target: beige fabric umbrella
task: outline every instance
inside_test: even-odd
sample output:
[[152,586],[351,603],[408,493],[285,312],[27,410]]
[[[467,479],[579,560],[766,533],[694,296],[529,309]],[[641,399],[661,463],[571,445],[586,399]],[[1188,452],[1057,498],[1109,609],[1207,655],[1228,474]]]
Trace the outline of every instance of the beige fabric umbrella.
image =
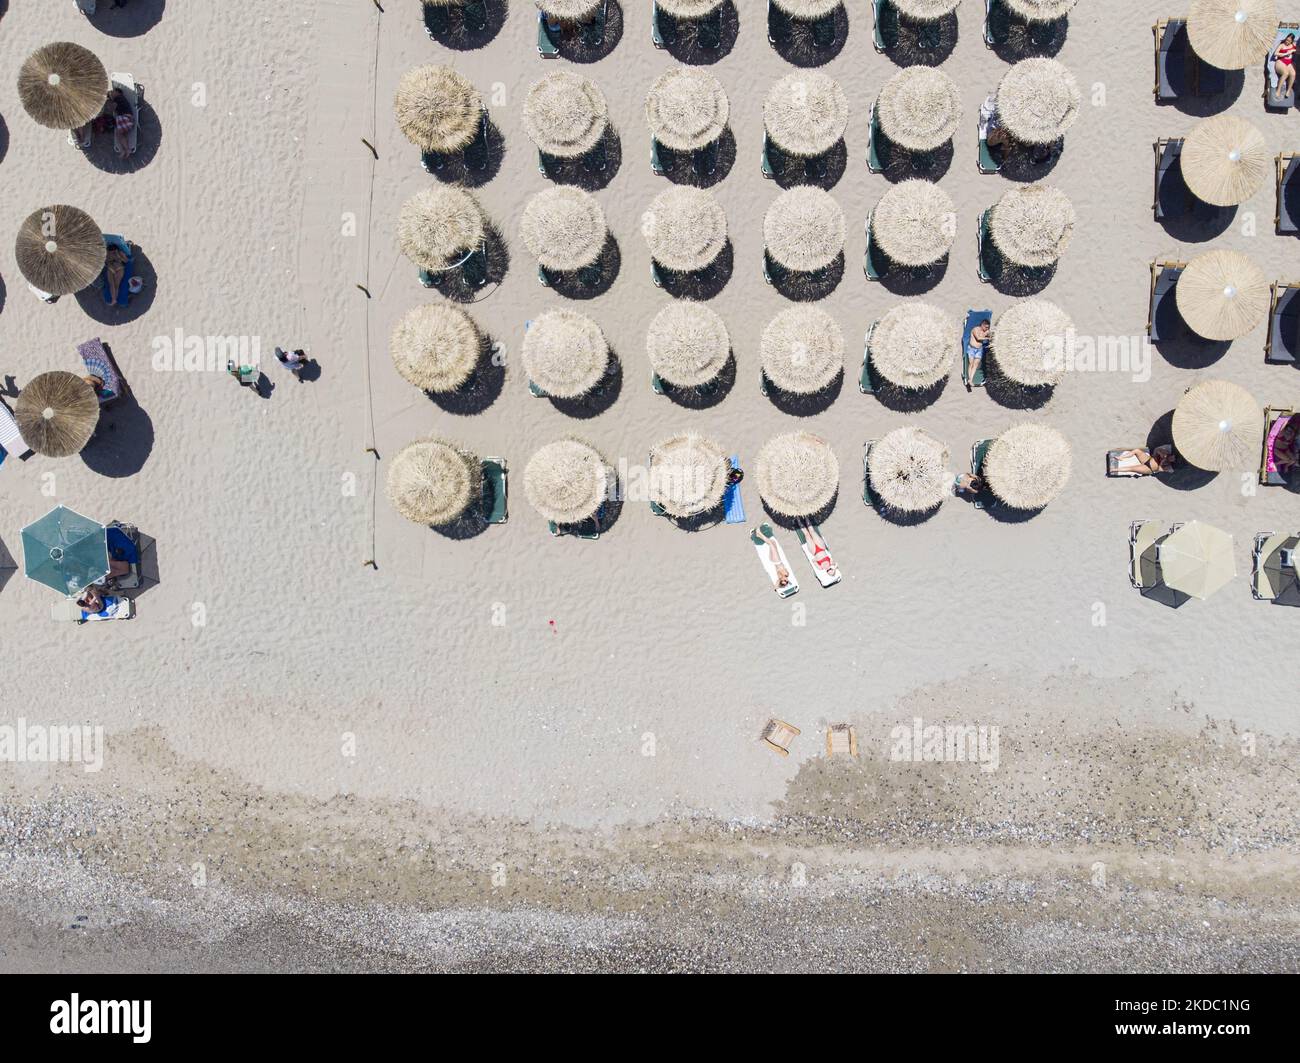
[[536,6],[546,14],[555,19],[563,21],[579,21],[584,20],[593,14],[600,7],[603,0],[536,0]]
[[525,99],[522,118],[525,132],[539,150],[547,155],[559,158],[571,158],[584,155],[598,144],[608,128],[607,102],[603,93],[595,83],[585,76],[565,69],[550,73],[533,84]]
[[765,129],[770,139],[782,152],[799,157],[814,157],[829,151],[844,135],[849,115],[848,97],[837,81],[817,71],[799,71],[779,79],[769,92],[764,105]]
[[450,393],[463,386],[474,372],[483,350],[483,338],[472,318],[461,308],[443,303],[414,307],[400,319],[392,332],[390,350],[396,369],[405,380],[423,391],[437,393]]
[[799,186],[781,193],[769,207],[764,217],[764,238],[767,252],[779,265],[794,271],[809,272],[824,268],[832,263],[843,250],[845,235],[845,223],[842,210],[833,197],[822,189],[811,186]]
[[890,0],[891,4],[905,17],[914,21],[925,22],[938,21],[955,11],[960,4],[960,0]]
[[772,0],[776,7],[791,17],[800,20],[814,20],[822,18],[842,6],[842,0]]
[[755,462],[755,474],[760,495],[770,510],[789,518],[812,517],[821,513],[837,495],[839,484],[839,465],[833,451],[823,439],[808,432],[799,431],[773,437],[760,449]]
[[1024,20],[1031,22],[1053,22],[1065,16],[1075,5],[1078,0],[1005,0],[1009,9]]
[[524,470],[525,493],[530,503],[544,519],[560,525],[580,525],[594,516],[606,500],[610,482],[610,470],[607,461],[592,445],[582,440],[569,438],[547,444],[534,453]]
[[1251,468],[1259,455],[1264,429],[1264,416],[1262,408],[1253,396],[1239,385],[1223,380],[1207,380],[1189,388],[1176,407],[1172,425],[1175,446],[1180,454],[1194,466],[1210,471],[1243,470]]
[[1052,386],[1059,382],[1065,371],[1065,351],[1074,327],[1070,318],[1060,307],[1046,299],[1026,299],[1013,304],[994,323],[989,342],[999,373],[1013,382],[1028,387]]
[[710,190],[674,185],[657,195],[642,217],[642,232],[653,258],[666,268],[680,272],[692,272],[703,269],[713,262],[726,245],[728,237],[726,213]]
[[1180,159],[1182,174],[1189,189],[1202,201],[1217,206],[1233,206],[1244,202],[1262,188],[1271,173],[1273,161],[1263,135],[1253,124],[1239,117],[1224,114],[1208,118],[1198,123],[1185,139]]
[[997,118],[1012,137],[1025,144],[1051,144],[1062,138],[1078,116],[1081,96],[1078,84],[1072,73],[1056,59],[1036,57],[1019,61],[1004,74],[996,93]]
[[15,246],[15,254],[19,268],[26,280],[37,288],[52,295],[68,295],[84,289],[98,277],[105,264],[106,250],[102,233],[91,217],[79,208],[63,205],[40,208],[26,218],[19,230]]
[[708,15],[721,6],[724,0],[658,0],[658,7],[672,17],[680,19],[695,19]]
[[952,198],[935,183],[920,179],[909,179],[892,186],[879,200],[868,221],[870,239],[891,261],[907,267],[923,267],[939,261],[949,252],[955,237],[956,213]]
[[483,242],[486,230],[485,220],[477,200],[465,190],[451,186],[434,186],[422,190],[407,200],[402,209],[398,223],[399,247],[408,258],[422,268],[433,271],[444,269],[463,254],[477,247]]
[[51,371],[36,376],[20,392],[14,404],[14,416],[24,442],[35,452],[50,457],[66,457],[81,451],[89,441],[99,421],[99,403],[93,387],[76,374],[63,371]]
[[470,81],[449,66],[424,65],[407,71],[400,79],[394,101],[394,113],[400,129],[409,140],[423,151],[441,154],[450,154],[464,149],[475,139],[481,128],[483,109],[481,96]]
[[1162,583],[1174,590],[1204,601],[1236,576],[1233,536],[1213,526],[1194,520],[1183,525],[1157,545],[1156,552]]
[[580,397],[591,391],[607,372],[610,359],[609,347],[601,329],[588,317],[572,310],[560,309],[539,315],[526,330],[522,350],[523,365],[531,381],[548,395],[563,399]]
[[872,488],[889,509],[906,513],[923,513],[936,509],[952,491],[953,475],[949,468],[949,451],[946,445],[922,429],[906,426],[891,431],[872,445],[868,461],[868,474]]
[[40,48],[24,62],[19,72],[18,89],[22,106],[37,123],[48,128],[68,130],[82,126],[96,117],[104,107],[109,89],[109,77],[103,64],[94,53],[76,43],[56,42]]
[[1055,187],[1038,184],[1009,189],[992,209],[988,230],[993,243],[1004,258],[1018,265],[1028,267],[1043,267],[1055,263],[1068,247],[1074,230],[1075,218],[1074,208],[1066,195]]
[[838,322],[827,312],[813,305],[801,304],[782,311],[765,328],[761,342],[761,363],[764,376],[785,393],[804,395],[817,393],[829,386],[843,371],[845,342]]
[[727,127],[729,113],[729,102],[725,91],[716,77],[700,67],[679,67],[666,72],[654,82],[646,97],[645,112],[648,125],[654,139],[669,149],[680,151],[694,151],[716,141]]
[[726,487],[730,465],[725,450],[711,439],[692,432],[669,437],[651,448],[649,465],[650,483],[649,497],[671,515],[686,518],[714,510],[722,501]]
[[946,313],[933,305],[919,301],[909,301],[891,308],[873,327],[869,340],[871,368],[888,382],[907,390],[919,390],[931,387],[947,376],[953,362],[959,338],[956,322]]
[[685,388],[702,386],[717,378],[730,357],[731,341],[723,319],[707,305],[687,300],[676,300],[660,310],[648,327],[646,343],[648,357],[654,372],[669,385]]
[[1192,0],[1188,18],[1188,32],[1191,45],[1199,57],[1213,66],[1227,70],[1243,69],[1264,61],[1271,49],[1279,23],[1274,0]]
[[932,151],[950,140],[958,128],[962,114],[959,89],[953,80],[941,70],[926,66],[911,66],[898,71],[881,89],[876,105],[876,115],[882,131],[891,142],[908,151],[921,152]]
[[1185,323],[1198,335],[1213,341],[1231,341],[1242,337],[1255,328],[1269,313],[1271,290],[1266,276],[1246,254],[1229,250],[1212,250],[1195,256],[1179,277],[1175,287],[1176,305]]
[[474,503],[482,498],[482,461],[450,442],[434,438],[426,438],[409,443],[393,459],[387,472],[387,492],[392,505],[403,516],[414,523],[438,527],[449,524],[460,518]]
[[1059,494],[1069,480],[1072,467],[1072,452],[1069,443],[1058,431],[1043,424],[1028,422],[1009,429],[996,438],[987,452],[983,468],[984,478],[995,496],[1011,507],[1024,510],[1037,510],[1043,508]]
[[574,186],[560,186],[547,189],[533,196],[525,207],[520,230],[521,237],[529,252],[536,257],[543,268],[564,272],[578,270],[594,263],[599,258],[608,238],[608,230],[603,209],[592,194]]

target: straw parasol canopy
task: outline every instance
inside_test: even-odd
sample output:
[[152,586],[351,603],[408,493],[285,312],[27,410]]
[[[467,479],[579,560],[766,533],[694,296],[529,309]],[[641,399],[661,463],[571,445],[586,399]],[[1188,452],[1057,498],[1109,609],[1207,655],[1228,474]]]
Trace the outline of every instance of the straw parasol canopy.
[[956,216],[954,204],[947,192],[932,182],[920,179],[909,179],[892,186],[879,200],[869,220],[870,238],[891,261],[907,267],[923,267],[939,261],[947,254],[955,238]]
[[464,385],[474,372],[483,350],[483,338],[472,318],[462,308],[444,303],[414,307],[400,319],[392,332],[390,350],[397,371],[409,383],[426,392],[451,393]]
[[56,42],[40,48],[25,61],[19,72],[18,89],[23,107],[36,122],[49,128],[67,130],[79,127],[94,119],[103,109],[109,89],[109,76],[103,64],[94,53],[76,43]]
[[42,207],[27,217],[20,228],[16,241],[15,254],[20,271],[29,283],[51,295],[67,295],[81,290],[94,281],[104,267],[106,252],[102,232],[90,216],[78,208],[64,205]]
[[525,207],[520,232],[524,244],[544,268],[564,272],[581,269],[592,264],[599,258],[608,238],[608,230],[603,209],[592,194],[574,186],[560,186],[547,189],[533,196]]
[[1198,123],[1185,139],[1180,161],[1183,176],[1189,189],[1202,201],[1217,206],[1232,206],[1242,203],[1258,191],[1268,178],[1273,162],[1262,133],[1251,123],[1238,117],[1224,114],[1208,118]]
[[[546,14],[555,19],[569,21],[576,21],[585,19],[592,14],[601,4],[602,0],[536,0],[536,6]],[[456,2],[465,2],[465,0],[456,0]]]
[[1077,118],[1081,96],[1079,87],[1073,74],[1056,59],[1036,57],[1023,60],[1013,65],[1002,78],[996,93],[997,118],[1010,135],[1020,142],[1028,144],[1051,144],[1061,139]]
[[424,65],[407,71],[400,79],[394,101],[394,113],[400,129],[409,140],[423,151],[441,154],[450,154],[462,150],[471,143],[478,134],[481,126],[483,106],[481,96],[470,81],[449,66]]
[[1271,49],[1279,23],[1274,0],[1192,0],[1188,18],[1188,33],[1192,47],[1200,58],[1217,68],[1229,70],[1242,69],[1265,60]]
[[646,118],[653,138],[669,149],[680,151],[694,151],[711,143],[720,137],[727,125],[729,114],[729,101],[721,84],[715,76],[699,67],[681,67],[667,71],[656,80],[647,94],[645,105]]
[[84,448],[96,428],[99,418],[99,404],[94,389],[78,375],[64,371],[51,371],[36,376],[23,389],[15,402],[14,415],[24,442],[35,452],[50,457],[66,457],[79,452]]
[[890,0],[891,4],[896,8],[901,15],[913,21],[922,22],[937,21],[952,13],[959,6],[960,0]]
[[876,115],[884,134],[891,142],[908,151],[921,152],[932,151],[951,139],[960,123],[962,112],[959,89],[953,80],[941,70],[926,66],[914,66],[900,70],[887,81],[881,90],[876,103]]
[[931,304],[919,301],[910,301],[891,308],[873,327],[870,338],[870,365],[882,378],[899,387],[911,390],[925,389],[934,385],[948,374],[957,348],[959,335],[956,323],[949,315]]
[[814,271],[830,265],[843,250],[845,235],[845,220],[841,208],[828,192],[813,186],[799,186],[781,193],[769,207],[764,217],[764,235],[766,250],[773,260],[787,269],[804,272]]
[[811,517],[820,513],[837,495],[839,484],[839,464],[830,446],[821,438],[805,431],[799,431],[773,437],[763,446],[756,458],[755,469],[759,492],[766,505],[774,512],[790,518]]
[[1065,16],[1075,5],[1078,0],[1005,0],[1010,10],[1023,19],[1032,22],[1053,22]]
[[872,445],[868,462],[868,473],[872,488],[889,509],[907,513],[922,513],[937,509],[952,489],[952,474],[948,466],[950,454],[947,446],[926,431],[906,425],[892,431]]
[[675,185],[657,195],[642,218],[642,232],[654,260],[670,270],[681,272],[692,272],[705,268],[715,260],[727,243],[728,231],[726,213],[711,191],[705,189]]
[[842,6],[842,0],[773,0],[774,5],[792,18],[803,20],[814,20],[822,18]]
[[1239,385],[1223,380],[1207,380],[1189,388],[1176,407],[1172,425],[1175,446],[1180,454],[1194,466],[1210,471],[1250,468],[1256,461],[1264,428],[1264,415],[1261,407],[1251,394]]
[[1171,534],[1156,548],[1161,580],[1168,587],[1202,601],[1231,581],[1236,575],[1233,536],[1213,526],[1193,520]]
[[677,19],[693,19],[700,18],[711,13],[723,4],[724,0],[658,0],[658,6],[660,10]]
[[1042,424],[1029,422],[1010,428],[994,440],[987,453],[983,468],[984,479],[996,497],[1014,509],[1035,510],[1043,508],[1059,494],[1069,479],[1072,467],[1072,452],[1069,443],[1057,430]]
[[399,216],[398,229],[399,245],[403,253],[421,268],[436,271],[444,269],[456,258],[481,244],[486,232],[486,222],[477,200],[468,191],[452,186],[434,186],[422,190],[406,201]]
[[828,387],[843,371],[845,343],[839,324],[830,314],[816,306],[802,304],[787,309],[775,316],[765,329],[761,341],[761,361],[763,374],[784,393],[804,395],[814,394]]
[[594,516],[606,500],[610,474],[608,463],[593,446],[579,439],[564,439],[545,445],[533,454],[523,472],[525,492],[530,503],[545,519],[560,525],[580,524]]
[[665,440],[652,447],[649,461],[650,483],[649,498],[673,516],[687,518],[715,509],[722,501],[727,484],[730,465],[725,451],[712,439],[693,433],[685,433]]
[[647,354],[654,372],[669,385],[686,388],[701,386],[715,380],[730,358],[731,344],[727,328],[721,317],[707,305],[687,300],[671,302],[657,314],[649,326],[646,340]]
[[387,476],[387,490],[390,501],[400,514],[415,523],[440,527],[456,521],[482,496],[482,465],[481,460],[449,442],[434,438],[426,438],[409,443],[392,459]]
[[1075,211],[1068,197],[1056,187],[1038,184],[1010,189],[992,209],[990,220],[990,236],[997,249],[1006,259],[1020,266],[1043,267],[1055,263],[1070,244],[1075,222]]
[[1246,254],[1230,250],[1212,250],[1194,257],[1179,277],[1175,287],[1176,305],[1185,323],[1201,337],[1215,341],[1230,341],[1246,335],[1269,313],[1271,290],[1266,276]]
[[837,81],[818,71],[800,71],[786,76],[777,81],[769,92],[764,105],[764,122],[768,137],[784,152],[799,157],[814,157],[829,151],[843,136],[848,123],[849,108],[846,94]]
[[559,158],[571,158],[583,155],[596,146],[608,129],[608,114],[605,96],[592,80],[573,71],[560,70],[550,73],[533,84],[524,102],[523,121],[525,132],[539,150],[547,155]]
[[1028,387],[1052,386],[1059,382],[1065,370],[1065,348],[1074,326],[1068,315],[1057,304],[1045,299],[1026,299],[1013,304],[994,323],[989,342],[999,373],[1013,382]]
[[545,313],[534,319],[525,333],[522,349],[523,364],[530,380],[548,395],[561,399],[576,398],[589,393],[607,372],[610,356],[608,344],[599,326],[583,314],[566,308]]

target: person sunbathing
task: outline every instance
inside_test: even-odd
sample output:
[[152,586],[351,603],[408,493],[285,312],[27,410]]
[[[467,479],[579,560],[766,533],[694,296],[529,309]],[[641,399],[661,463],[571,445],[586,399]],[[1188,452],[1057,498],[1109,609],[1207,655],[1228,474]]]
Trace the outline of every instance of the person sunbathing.
[[126,156],[129,152],[129,135],[135,124],[134,111],[124,92],[119,88],[114,88],[110,94],[109,101],[113,105],[114,119],[114,146],[116,153],[120,156]]
[[1176,461],[1172,445],[1164,444],[1149,451],[1142,448],[1120,451],[1116,456],[1116,471],[1139,476],[1166,473],[1174,469]]
[[838,571],[824,539],[820,537],[810,521],[805,520],[800,522],[808,542],[812,549],[810,559],[814,565],[823,571],[827,577],[834,578]]
[[782,590],[789,586],[791,579],[789,571],[784,565],[775,538],[764,533],[761,527],[756,529],[756,533],[768,546],[769,556],[775,570],[776,588]]
[[1290,32],[1278,46],[1274,54],[1274,70],[1278,79],[1274,100],[1281,101],[1289,96],[1295,87],[1296,79],[1295,55],[1296,49],[1296,35]]
[[981,477],[968,473],[961,473],[955,478],[954,489],[956,494],[974,497],[979,495],[985,489]]
[[106,253],[105,268],[109,294],[109,303],[117,303],[120,289],[125,274],[125,270],[128,259],[125,253],[119,247],[111,246]]
[[969,365],[967,377],[967,387],[970,391],[970,382],[974,380],[988,345],[991,332],[991,320],[986,318],[978,322],[972,329],[966,348],[966,354]]
[[1272,451],[1274,464],[1279,472],[1288,473],[1300,463],[1300,441],[1297,437],[1300,433],[1300,418],[1293,416],[1287,419],[1286,425],[1280,429],[1275,439]]

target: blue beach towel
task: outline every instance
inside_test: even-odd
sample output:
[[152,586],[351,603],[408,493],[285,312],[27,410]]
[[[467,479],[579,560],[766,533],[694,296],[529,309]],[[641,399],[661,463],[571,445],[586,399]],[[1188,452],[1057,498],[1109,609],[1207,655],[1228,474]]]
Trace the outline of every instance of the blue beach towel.
[[[744,524],[746,519],[741,492],[741,483],[730,483],[726,488],[724,496],[725,514],[725,522],[729,524]],[[738,455],[734,455],[729,458],[732,469],[740,469],[740,464]]]

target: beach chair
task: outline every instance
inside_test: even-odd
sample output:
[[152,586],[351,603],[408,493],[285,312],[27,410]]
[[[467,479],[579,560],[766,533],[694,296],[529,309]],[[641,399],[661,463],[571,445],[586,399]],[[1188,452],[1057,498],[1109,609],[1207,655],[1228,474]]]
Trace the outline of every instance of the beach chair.
[[128,573],[105,580],[105,585],[111,591],[133,590],[138,589],[142,583],[140,560],[141,556],[138,527],[114,520],[106,526],[106,538],[108,553],[111,559],[126,562],[129,566]]
[[1289,34],[1295,33],[1300,39],[1300,23],[1279,23],[1274,42],[1265,61],[1265,75],[1264,98],[1266,110],[1283,113],[1296,107],[1296,96],[1294,86],[1291,92],[1281,99],[1274,98],[1279,80],[1275,70],[1276,52],[1277,48]]
[[1150,266],[1149,308],[1147,330],[1149,339],[1155,343],[1167,338],[1168,329],[1161,327],[1167,323],[1161,319],[1167,315],[1166,308],[1175,315],[1175,320],[1181,320],[1177,311],[1175,292],[1176,285],[1181,273],[1186,267],[1187,262],[1153,262]]
[[849,724],[833,724],[827,727],[826,736],[826,753],[828,757],[837,754],[847,754],[853,757],[857,757],[858,749],[855,729]]
[[[104,233],[103,239],[107,249],[117,248],[126,256],[126,260],[117,298],[116,305],[124,307],[128,305],[130,295],[129,283],[134,274],[134,258],[132,246],[125,238],[119,235]],[[100,275],[101,287],[105,303],[112,306],[106,266]]]
[[769,43],[774,46],[786,37],[789,29],[789,22],[782,12],[773,5],[772,0],[767,0],[767,31]]
[[984,42],[987,48],[994,48],[1006,43],[1009,37],[1010,26],[1009,13],[998,0],[984,0],[985,13],[984,24]]
[[99,613],[89,613],[84,610],[71,598],[54,603],[51,608],[51,618],[56,621],[81,624],[98,621],[134,619],[135,613],[134,600],[116,596],[105,596],[105,609]]
[[870,349],[871,341],[877,322],[873,322],[866,334],[864,345],[864,352],[859,386],[862,394],[873,394],[876,389],[870,366]]
[[1154,217],[1158,220],[1187,213],[1191,206],[1191,195],[1183,178],[1181,168],[1181,157],[1184,141],[1180,138],[1175,139],[1161,138],[1154,143],[1155,164],[1153,206]]
[[130,392],[129,386],[122,375],[110,353],[98,337],[78,345],[77,350],[87,374],[99,377],[105,384],[98,394],[99,404],[102,410]]
[[603,44],[608,18],[608,0],[602,0],[602,4],[593,18],[583,23],[581,30],[582,42],[589,48],[595,48]]
[[880,501],[871,486],[869,468],[869,459],[872,448],[877,441],[873,439],[865,442],[863,450],[863,501],[866,506],[875,510],[880,511]]
[[1161,19],[1153,25],[1156,76],[1154,91],[1157,102],[1170,102],[1190,93],[1193,87],[1192,68],[1195,60],[1190,48],[1185,19]]
[[0,403],[0,464],[10,454],[17,454],[21,459],[26,455],[31,453],[22,437],[15,419],[11,411],[4,404]]
[[1300,158],[1294,153],[1281,153],[1276,158],[1276,193],[1275,230],[1278,235],[1300,235],[1300,217],[1297,217],[1296,201],[1300,194],[1300,180],[1297,176],[1300,171]]
[[[825,556],[827,564],[835,570],[833,575],[828,572],[826,565],[819,564],[815,558],[814,548],[802,527],[797,527],[796,534],[803,552],[814,572],[816,578],[823,588],[828,588],[837,584],[842,580],[842,572],[829,553]],[[819,526],[813,524],[812,529],[819,539],[826,542]]]
[[[780,598],[785,599],[798,592],[799,586],[797,579],[780,542],[775,539],[773,530],[769,524],[763,523],[751,532],[751,542],[774,590]],[[788,584],[783,588],[777,586],[778,577],[776,563],[771,559],[769,544],[759,535],[760,530],[766,536],[772,537],[781,565],[788,574]]]
[[877,101],[873,101],[870,115],[869,128],[869,139],[867,149],[867,163],[869,171],[874,174],[879,174],[884,172],[885,167],[881,158],[879,146],[882,137],[877,114]]
[[973,330],[981,321],[992,319],[992,313],[988,310],[970,309],[967,313],[961,342],[962,360],[962,379],[967,388],[984,387],[986,382],[986,372],[985,361],[987,357],[987,345],[985,354],[980,358],[978,366],[972,377],[970,370],[970,363],[968,348]]
[[[726,524],[742,524],[746,522],[746,518],[741,491],[741,482],[727,484],[724,493],[724,518]],[[738,455],[732,455],[729,459],[732,469],[740,470],[741,466]]]
[[653,136],[651,142],[651,162],[652,172],[658,176],[666,176],[676,159],[668,149],[663,147]]
[[[970,475],[982,478],[983,466],[989,449],[994,441],[993,439],[984,439],[976,442],[972,447],[970,462]],[[990,508],[996,500],[986,485],[972,503],[975,509],[983,510]]]
[[548,18],[545,12],[538,10],[538,19],[537,49],[542,58],[553,59],[558,57],[560,53],[559,45],[556,39],[557,31],[553,31],[548,22]]
[[873,42],[875,50],[884,54],[892,40],[896,40],[898,28],[898,13],[889,0],[872,0],[873,14]]
[[1127,450],[1131,450],[1139,448],[1120,448],[1107,451],[1106,458],[1106,477],[1111,478],[1143,478],[1148,475],[1160,476],[1166,474],[1162,473],[1146,474],[1121,468],[1119,463],[1122,455]]
[[989,283],[993,277],[993,273],[986,261],[986,253],[989,249],[991,242],[989,235],[989,219],[991,212],[991,207],[982,213],[977,228],[977,270],[979,278],[982,282]]
[[665,48],[665,36],[663,28],[664,22],[664,17],[656,1],[652,0],[651,23],[651,29],[652,43],[655,48],[661,49]]
[[978,136],[978,156],[977,165],[979,173],[983,175],[994,175],[1000,171],[1001,165],[993,155],[988,144],[986,128],[981,127]]
[[1164,527],[1160,522],[1149,520],[1139,520],[1131,523],[1129,539],[1130,558],[1129,567],[1129,577],[1131,585],[1139,591],[1149,590],[1161,585],[1156,549],[1159,542],[1166,534]]
[[1269,406],[1264,409],[1265,420],[1259,478],[1260,485],[1271,486],[1287,486],[1288,477],[1278,469],[1274,460],[1274,445],[1278,434],[1294,414],[1294,409]]
[[1272,284],[1271,310],[1266,345],[1266,362],[1274,364],[1296,364],[1300,356],[1300,282],[1279,282]]
[[484,491],[484,519],[489,524],[505,524],[508,518],[508,482],[507,465],[504,458],[489,456],[482,460],[482,468]]
[[[1300,537],[1293,533],[1262,532],[1255,535],[1252,552],[1251,594],[1254,599],[1295,606],[1300,604],[1300,575],[1296,570],[1297,556],[1300,552]],[[1276,564],[1269,564],[1272,558],[1276,558]]]
[[866,224],[866,236],[867,244],[864,256],[864,272],[866,279],[870,282],[880,282],[888,271],[888,267],[875,246],[871,230],[872,218],[870,214]]
[[761,740],[771,749],[783,756],[788,756],[790,742],[801,733],[800,729],[776,718],[771,718],[765,726],[760,736]]
[[128,149],[127,154],[131,156],[136,154],[138,146],[138,136],[140,109],[140,101],[144,91],[143,86],[137,84],[130,73],[112,73],[110,77],[112,87],[121,89],[131,108],[133,119],[132,127],[127,136]]

